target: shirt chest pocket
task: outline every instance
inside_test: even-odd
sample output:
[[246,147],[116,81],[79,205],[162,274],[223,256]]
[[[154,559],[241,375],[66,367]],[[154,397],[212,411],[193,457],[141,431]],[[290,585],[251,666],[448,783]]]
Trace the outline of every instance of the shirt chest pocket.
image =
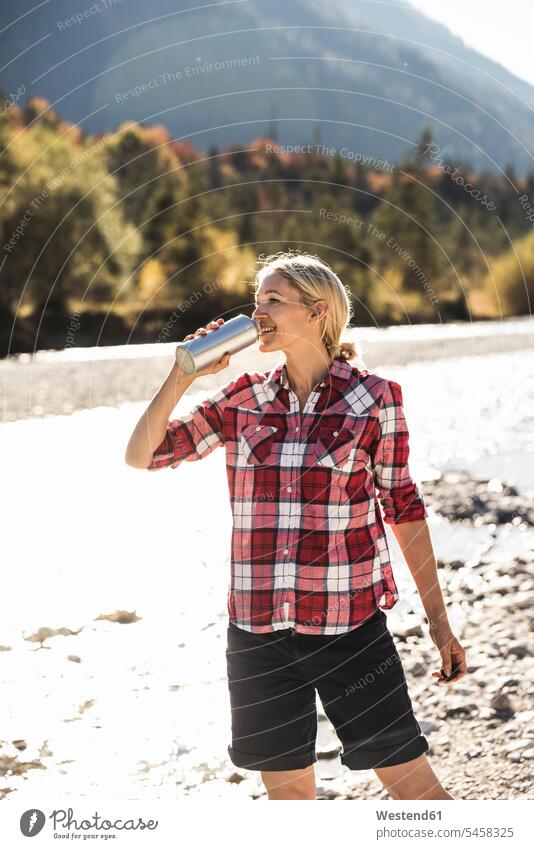
[[320,426],[317,432],[317,438],[314,444],[315,463],[320,466],[346,472],[351,472],[357,468],[362,469],[370,463],[370,457],[367,451],[360,446],[359,439],[360,432],[357,428],[342,427],[338,429],[331,426]]
[[247,464],[257,465],[272,464],[276,462],[277,456],[277,452],[275,448],[279,429],[275,426],[262,424],[249,424],[242,428],[240,436],[240,444],[241,452]]

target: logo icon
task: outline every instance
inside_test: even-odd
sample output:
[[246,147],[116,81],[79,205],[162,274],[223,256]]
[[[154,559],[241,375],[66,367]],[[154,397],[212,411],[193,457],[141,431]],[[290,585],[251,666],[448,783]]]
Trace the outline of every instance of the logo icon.
[[44,826],[46,819],[45,815],[40,809],[29,809],[22,814],[20,820],[20,828],[23,835],[28,837],[32,837],[40,833],[40,832]]

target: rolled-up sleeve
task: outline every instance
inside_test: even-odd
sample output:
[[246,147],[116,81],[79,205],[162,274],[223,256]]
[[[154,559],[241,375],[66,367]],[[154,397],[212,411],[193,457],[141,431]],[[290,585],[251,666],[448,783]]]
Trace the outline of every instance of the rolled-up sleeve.
[[167,467],[176,468],[182,461],[194,461],[199,460],[207,456],[218,447],[224,444],[223,427],[223,412],[236,386],[236,381],[234,380],[221,389],[210,399],[205,400],[196,406],[189,412],[177,419],[169,420],[166,433],[161,443],[155,450],[150,464],[146,469],[153,471]]
[[403,400],[401,386],[390,379],[379,403],[379,423],[380,433],[376,443],[373,457],[374,473],[374,481],[382,509],[384,521],[389,524],[396,524],[423,519],[428,516],[423,494],[411,477],[408,461],[409,455],[409,433],[403,409]]

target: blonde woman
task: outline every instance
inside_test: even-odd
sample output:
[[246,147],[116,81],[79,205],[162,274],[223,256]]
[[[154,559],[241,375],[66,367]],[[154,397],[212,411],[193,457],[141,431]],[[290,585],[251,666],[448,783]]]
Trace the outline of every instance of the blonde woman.
[[[464,651],[450,628],[440,587],[423,496],[409,474],[408,437],[400,384],[349,364],[356,356],[354,345],[341,339],[352,312],[347,290],[333,270],[316,256],[288,251],[262,260],[256,277],[254,317],[261,321],[260,352],[283,351],[285,360],[270,371],[241,373],[184,417],[169,421],[169,415],[193,380],[175,365],[134,430],[125,455],[128,465],[154,470],[204,458],[218,446],[224,446],[233,520],[226,652],[232,728],[229,756],[237,767],[260,771],[269,799],[315,799],[316,692],[342,744],[341,762],[352,770],[373,769],[393,799],[453,799],[436,776],[427,758],[428,744],[413,713],[403,668],[383,611],[396,604],[398,593],[391,567],[383,522],[390,524],[414,578],[441,661],[441,670],[431,674],[443,685],[458,681],[467,671]],[[221,318],[185,337],[184,341],[221,326]],[[228,353],[216,365],[198,374],[214,373],[228,367]]]

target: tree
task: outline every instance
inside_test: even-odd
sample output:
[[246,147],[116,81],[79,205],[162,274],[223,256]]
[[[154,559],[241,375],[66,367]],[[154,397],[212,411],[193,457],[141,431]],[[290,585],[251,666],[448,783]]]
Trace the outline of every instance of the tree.
[[11,244],[4,264],[0,289],[3,306],[13,310],[24,287],[28,301],[42,308],[51,297],[60,309],[69,298],[81,299],[96,286],[109,293],[110,301],[133,267],[140,240],[135,228],[125,220],[117,200],[117,185],[114,178],[109,177],[103,163],[101,149],[90,143],[75,145],[67,138],[58,137],[51,126],[37,122],[32,128],[11,139],[12,160],[16,171],[11,176],[11,189],[3,197],[2,244]]
[[122,205],[126,216],[137,228],[142,228],[151,217],[182,197],[185,179],[180,169],[180,163],[170,144],[156,145],[140,126],[132,122],[124,125],[114,134],[107,138],[105,150],[105,161],[108,171],[115,176],[122,199]]
[[432,237],[437,231],[437,225],[434,204],[434,196],[420,181],[420,172],[412,168],[410,172],[395,170],[392,182],[382,201],[371,216],[372,223],[383,236],[379,236],[375,239],[377,259],[388,265],[392,264],[401,271],[403,286],[406,291],[417,291],[424,292],[422,278],[423,274],[434,288],[446,264],[438,244]]
[[421,133],[420,137],[416,145],[414,155],[414,161],[415,169],[420,173],[429,164],[430,158],[430,153],[428,149],[433,142],[432,128],[430,126],[426,126]]
[[210,189],[218,189],[223,185],[222,176],[220,168],[219,149],[217,145],[211,145],[208,150],[207,157],[208,155],[208,184]]

